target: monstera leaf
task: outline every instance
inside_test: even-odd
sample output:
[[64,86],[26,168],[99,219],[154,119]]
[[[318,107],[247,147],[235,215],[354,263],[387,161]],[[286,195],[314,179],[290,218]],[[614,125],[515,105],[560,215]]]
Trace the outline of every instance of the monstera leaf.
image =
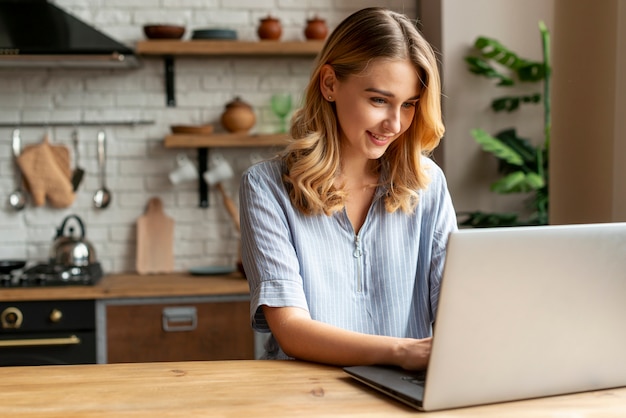
[[516,54],[508,49],[495,39],[484,37],[478,37],[474,44],[475,49],[479,51],[483,58],[494,61],[507,68],[515,72],[520,81],[535,82],[543,80],[545,76],[545,65],[541,62],[537,62],[519,58]]
[[534,104],[539,103],[541,99],[541,95],[539,93],[535,93],[530,95],[512,96],[506,96],[498,98],[493,100],[491,104],[491,108],[496,112],[504,111],[509,112],[515,111],[519,108],[522,103],[526,104],[529,103]]
[[[474,49],[479,55],[471,55],[464,58],[468,66],[468,70],[477,75],[498,80],[497,86],[514,86],[516,83],[515,79],[520,82],[537,82],[545,79],[546,69],[544,63],[523,59],[494,39],[485,37],[478,37],[474,44]],[[541,93],[515,96],[509,95],[494,99],[491,104],[491,108],[496,112],[504,111],[511,112],[518,109],[521,104],[532,103],[539,103],[541,99]],[[499,65],[504,70],[512,72],[512,76],[507,74],[495,67],[492,63]]]
[[484,151],[491,153],[500,159],[505,161],[510,164],[518,166],[522,165],[524,161],[518,152],[503,142],[499,139],[492,136],[482,129],[473,129],[471,133],[475,140],[480,144]]
[[514,85],[513,79],[498,71],[492,66],[488,62],[488,61],[480,57],[469,56],[464,58],[469,66],[469,71],[475,74],[480,75],[485,77],[499,80],[498,82],[498,86],[509,86]]
[[516,193],[524,193],[534,191],[545,186],[545,182],[543,178],[536,173],[526,173],[522,171],[517,171],[512,173],[511,173],[495,182],[490,185],[490,190],[501,194]]

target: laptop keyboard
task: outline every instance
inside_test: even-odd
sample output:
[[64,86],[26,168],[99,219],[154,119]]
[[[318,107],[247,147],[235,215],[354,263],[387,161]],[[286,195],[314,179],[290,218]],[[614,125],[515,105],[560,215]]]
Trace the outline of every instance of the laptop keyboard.
[[405,376],[401,379],[409,383],[415,384],[415,385],[423,387],[425,383],[426,373],[425,371],[421,371],[411,375],[412,376]]

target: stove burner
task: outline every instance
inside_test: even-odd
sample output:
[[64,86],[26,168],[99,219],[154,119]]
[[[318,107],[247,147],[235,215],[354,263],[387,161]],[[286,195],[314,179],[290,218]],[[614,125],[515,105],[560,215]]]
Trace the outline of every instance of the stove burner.
[[15,270],[8,274],[4,274],[0,275],[0,287],[34,287],[53,286],[76,285],[95,285],[103,275],[101,267],[99,263],[93,263],[86,266],[64,266],[56,264],[40,264],[21,270]]

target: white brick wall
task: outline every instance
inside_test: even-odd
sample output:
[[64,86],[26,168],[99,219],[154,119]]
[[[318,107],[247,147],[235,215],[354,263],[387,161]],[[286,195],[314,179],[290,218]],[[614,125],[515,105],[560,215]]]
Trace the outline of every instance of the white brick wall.
[[[14,186],[10,141],[13,126],[0,128],[0,259],[25,258],[31,261],[46,261],[56,229],[68,214],[77,214],[85,222],[87,239],[91,241],[106,273],[133,271],[135,267],[136,219],[143,214],[149,197],[158,196],[162,199],[166,213],[175,220],[175,268],[181,271],[193,266],[233,264],[237,256],[238,237],[218,194],[210,192],[210,209],[198,208],[197,182],[190,182],[174,187],[166,176],[175,166],[176,153],[183,152],[196,160],[194,149],[164,149],[163,140],[171,124],[213,123],[217,126],[224,104],[237,95],[253,105],[257,113],[256,132],[272,131],[278,125],[267,104],[272,93],[285,90],[297,97],[308,81],[311,59],[295,58],[266,59],[250,58],[231,59],[182,57],[176,60],[176,107],[165,107],[163,64],[160,58],[142,58],[143,66],[136,70],[0,69],[0,123],[17,125],[29,122],[59,122],[146,119],[154,120],[155,124],[132,126],[103,126],[108,135],[107,185],[114,195],[111,205],[103,210],[93,209],[91,198],[99,185],[96,155],[96,126],[79,125],[80,163],[86,174],[73,205],[65,209],[29,206],[21,212],[15,212],[5,204]],[[415,17],[417,2],[400,0],[377,1],[343,0],[58,0],[54,3],[129,46],[143,39],[142,24],[154,22],[184,24],[187,28],[186,39],[196,27],[227,27],[236,29],[240,39],[254,40],[259,19],[270,13],[282,21],[284,40],[302,39],[305,20],[316,14],[326,19],[331,28],[352,11],[370,5],[383,5]],[[224,185],[232,197],[237,200],[238,178],[254,157],[271,155],[271,149],[219,149],[234,167],[236,175]],[[53,142],[64,144],[71,148],[71,127],[21,127],[23,145],[40,142],[47,129]]]

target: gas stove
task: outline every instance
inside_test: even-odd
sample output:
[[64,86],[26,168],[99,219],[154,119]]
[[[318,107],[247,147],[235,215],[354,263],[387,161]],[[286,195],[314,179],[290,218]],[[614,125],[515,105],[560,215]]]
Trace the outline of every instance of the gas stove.
[[15,270],[6,274],[0,274],[0,287],[35,287],[54,286],[77,285],[95,285],[103,275],[103,272],[100,264],[96,262],[85,266],[67,266],[55,264],[39,264],[23,269]]

